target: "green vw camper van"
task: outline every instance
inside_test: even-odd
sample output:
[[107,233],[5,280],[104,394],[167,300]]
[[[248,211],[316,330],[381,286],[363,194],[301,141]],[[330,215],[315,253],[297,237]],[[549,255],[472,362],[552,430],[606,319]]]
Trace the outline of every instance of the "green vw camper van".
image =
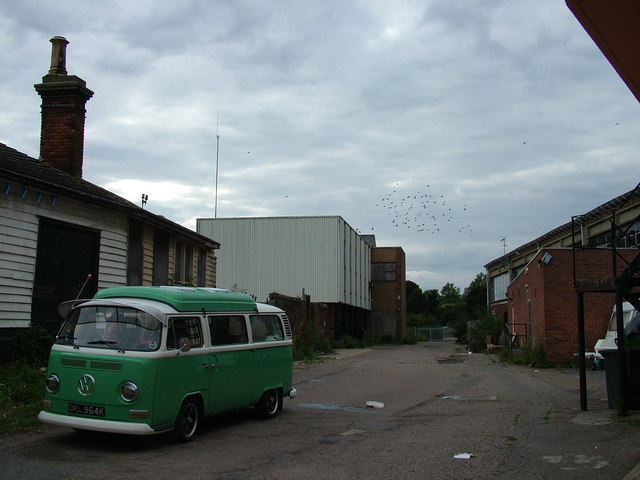
[[273,419],[282,408],[284,397],[294,398],[296,391],[292,386],[292,331],[285,312],[271,305],[257,303],[248,295],[221,289],[188,287],[118,287],[101,290],[90,300],[73,302],[50,353],[43,408],[39,415],[39,421],[85,430],[141,435],[147,435],[171,431],[179,441],[190,441],[195,437],[203,417],[253,406],[261,417]]

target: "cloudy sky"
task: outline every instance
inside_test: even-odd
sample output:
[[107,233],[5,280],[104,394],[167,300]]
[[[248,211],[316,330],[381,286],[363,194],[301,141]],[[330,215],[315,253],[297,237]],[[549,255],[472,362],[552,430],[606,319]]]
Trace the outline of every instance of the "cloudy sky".
[[[84,178],[139,204],[141,193],[149,194],[147,209],[194,229],[196,217],[217,217],[339,215],[362,234],[375,234],[378,246],[402,246],[407,255],[407,277],[425,289],[439,289],[449,281],[464,289],[490,260],[633,188],[638,181],[640,106],[562,0],[320,0],[194,0],[188,1],[114,0],[110,2],[10,0],[0,3],[0,85],[0,141],[33,157],[39,157],[40,99],[33,87],[49,69],[52,36],[67,37],[67,73],[83,78],[95,93],[87,105]],[[216,206],[216,163],[219,169]]]

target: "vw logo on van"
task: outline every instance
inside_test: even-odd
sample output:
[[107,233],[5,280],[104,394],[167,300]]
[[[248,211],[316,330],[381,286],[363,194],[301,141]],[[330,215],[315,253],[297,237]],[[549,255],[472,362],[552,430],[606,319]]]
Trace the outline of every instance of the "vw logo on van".
[[93,394],[95,390],[95,380],[92,376],[88,374],[84,374],[79,378],[78,383],[78,387],[77,389],[80,395],[87,397]]

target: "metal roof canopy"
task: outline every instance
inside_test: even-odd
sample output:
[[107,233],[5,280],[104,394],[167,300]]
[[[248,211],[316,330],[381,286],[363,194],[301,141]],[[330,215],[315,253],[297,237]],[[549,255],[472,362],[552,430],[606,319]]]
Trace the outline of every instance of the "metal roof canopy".
[[638,54],[640,47],[640,2],[633,0],[565,0],[566,4],[640,103],[640,58]]

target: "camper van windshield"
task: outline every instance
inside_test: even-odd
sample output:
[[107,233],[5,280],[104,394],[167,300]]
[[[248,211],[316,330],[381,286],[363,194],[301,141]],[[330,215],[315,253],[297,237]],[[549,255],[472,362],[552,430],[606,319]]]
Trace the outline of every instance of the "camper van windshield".
[[75,309],[65,322],[57,338],[56,343],[62,345],[72,345],[78,347],[88,347],[121,350],[152,351],[159,349],[162,327],[161,322],[153,316],[145,312],[132,308],[116,306],[88,306]]

